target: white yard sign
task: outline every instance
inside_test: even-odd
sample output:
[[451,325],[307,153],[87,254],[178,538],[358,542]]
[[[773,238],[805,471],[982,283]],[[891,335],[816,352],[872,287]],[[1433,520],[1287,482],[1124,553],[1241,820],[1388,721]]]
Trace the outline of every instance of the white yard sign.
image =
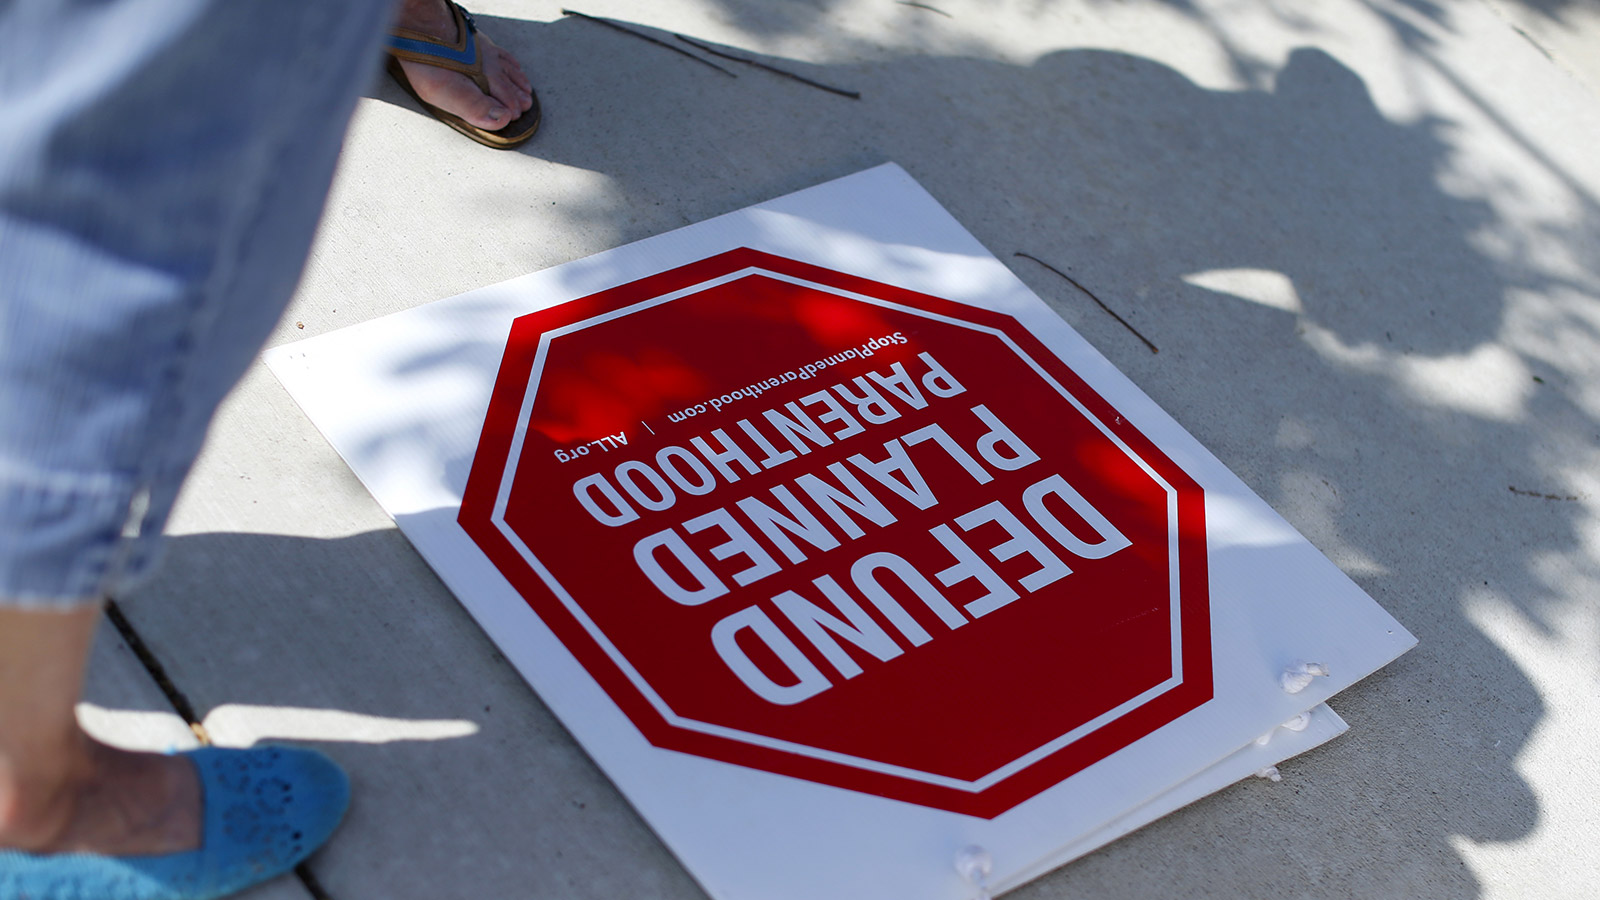
[[954,900],[1009,888],[1197,798],[1338,734],[1345,726],[1321,701],[1401,654],[1414,639],[1038,299],[896,166],[883,166],[643,242],[270,352],[269,365],[446,583],[707,890],[719,900]]

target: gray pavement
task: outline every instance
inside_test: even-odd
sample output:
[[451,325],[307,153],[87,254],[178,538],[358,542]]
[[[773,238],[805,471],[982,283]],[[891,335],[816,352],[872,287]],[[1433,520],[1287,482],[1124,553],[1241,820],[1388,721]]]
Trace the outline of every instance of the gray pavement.
[[[1598,882],[1600,659],[1600,15],[1597,4],[1562,0],[1212,0],[929,0],[927,7],[888,0],[582,0],[582,10],[727,45],[863,96],[855,101],[749,69],[735,78],[529,0],[476,3],[484,29],[528,62],[546,108],[545,131],[519,153],[490,152],[435,123],[386,82],[361,103],[309,271],[275,345],[541,269],[887,161],[899,162],[1021,278],[1420,638],[1418,649],[1334,700],[1352,732],[1283,768],[1283,783],[1253,781],[1222,791],[1018,891],[1019,898],[1590,898]],[[350,767],[358,793],[346,827],[308,869],[248,895],[259,900],[459,897],[698,898],[700,891],[440,584],[268,373],[258,365],[227,403],[176,515],[163,574],[117,603],[137,637],[217,744],[279,738],[314,742]],[[110,630],[95,657],[85,721],[108,738],[146,747],[192,740],[146,668]],[[1070,271],[1161,349],[1156,354],[1072,287],[1017,251]]]

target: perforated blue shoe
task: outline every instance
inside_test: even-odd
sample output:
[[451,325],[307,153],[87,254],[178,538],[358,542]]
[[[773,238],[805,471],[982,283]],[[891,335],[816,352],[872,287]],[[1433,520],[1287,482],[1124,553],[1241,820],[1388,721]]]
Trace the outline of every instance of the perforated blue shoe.
[[203,835],[200,850],[169,855],[116,857],[87,854],[38,855],[0,850],[0,898],[7,900],[207,900],[224,897],[287,872],[321,846],[333,834],[349,803],[349,780],[341,769],[319,752],[270,746],[245,750],[205,748],[187,753],[198,771],[203,797]]

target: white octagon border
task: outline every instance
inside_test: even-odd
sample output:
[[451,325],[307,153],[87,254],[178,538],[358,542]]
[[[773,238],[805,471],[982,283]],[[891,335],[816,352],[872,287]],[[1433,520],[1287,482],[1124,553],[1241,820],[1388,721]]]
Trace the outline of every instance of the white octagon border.
[[[825,285],[753,265],[700,283],[552,330],[541,336],[490,520],[603,651],[670,726],[863,770],[977,794],[1183,684],[1182,641],[1176,490],[1004,332],[977,324]],[[504,516],[533,405],[552,340],[753,275],[760,275],[848,299],[983,333],[998,338],[1159,485],[1167,495],[1172,676],[1118,706],[971,782],[746,732],[681,716],[672,710],[523,541],[506,523]]]

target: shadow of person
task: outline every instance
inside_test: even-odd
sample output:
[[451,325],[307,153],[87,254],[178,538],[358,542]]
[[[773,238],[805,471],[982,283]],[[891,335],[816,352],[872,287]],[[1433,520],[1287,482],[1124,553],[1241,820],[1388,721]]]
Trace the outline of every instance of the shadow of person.
[[[355,795],[342,831],[310,863],[317,880],[333,896],[358,896],[380,884],[391,897],[478,896],[482,885],[502,896],[541,895],[538,885],[584,884],[577,897],[699,897],[701,893],[396,530],[388,529],[329,539],[234,533],[193,534],[172,539],[166,564],[154,582],[117,602],[217,743],[226,747],[281,740],[311,741],[348,769]],[[160,637],[164,634],[194,641],[181,650]]]
[[[1019,896],[1242,896],[1274,892],[1369,898],[1478,895],[1479,887],[1454,844],[1526,837],[1540,819],[1537,800],[1513,764],[1547,707],[1526,672],[1469,620],[1462,606],[1482,582],[1509,597],[1553,597],[1533,569],[1538,553],[1580,548],[1578,509],[1524,504],[1504,489],[1508,477],[1547,477],[1557,468],[1512,416],[1417,389],[1414,364],[1461,359],[1500,340],[1511,283],[1472,237],[1494,214],[1487,204],[1438,187],[1452,150],[1448,121],[1392,122],[1376,108],[1360,76],[1324,50],[1302,49],[1290,54],[1270,90],[1209,90],[1153,59],[1102,50],[1056,50],[1028,66],[968,57],[863,53],[867,61],[829,65],[767,60],[824,82],[862,91],[859,102],[751,71],[734,80],[631,39],[569,18],[546,26],[480,16],[495,38],[532,65],[547,115],[545,130],[522,154],[601,175],[591,196],[562,205],[559,223],[603,250],[884,161],[899,162],[1043,298],[1422,639],[1419,649],[1334,700],[1355,725],[1351,735],[1286,768],[1288,785],[1251,784],[1210,798],[1033,885]],[[438,583],[397,585],[390,567],[425,577],[390,533],[327,541],[233,534],[179,538],[174,546],[168,575],[145,592],[203,622],[218,595],[272,612],[241,619],[231,634],[261,648],[314,639],[319,653],[352,654],[399,686],[373,693],[366,713],[412,717],[447,716],[405,683],[438,685],[483,667],[442,653],[495,654]],[[455,790],[477,791],[484,806],[562,804],[535,781],[545,753],[555,752],[587,792],[604,792],[551,722],[533,740],[527,781],[483,788],[454,749],[496,739],[456,741],[434,761]],[[288,677],[218,649],[203,682],[239,688],[231,702],[325,705],[344,685],[307,691],[304,672]],[[386,825],[378,851],[394,869],[436,863],[433,829],[401,818]],[[1063,267],[1114,305],[1162,350],[1154,355],[1052,273],[1012,256],[1020,250]],[[525,874],[573,885],[593,872],[545,853]],[[309,603],[364,603],[371,615],[338,614],[319,627],[287,611]],[[535,708],[503,670],[494,690],[517,708]],[[529,231],[550,227],[549,213],[529,207]],[[264,553],[286,570],[260,580]],[[381,561],[350,553],[381,541]],[[1527,411],[1521,384],[1505,402]],[[402,103],[397,90],[379,86],[378,99]]]

